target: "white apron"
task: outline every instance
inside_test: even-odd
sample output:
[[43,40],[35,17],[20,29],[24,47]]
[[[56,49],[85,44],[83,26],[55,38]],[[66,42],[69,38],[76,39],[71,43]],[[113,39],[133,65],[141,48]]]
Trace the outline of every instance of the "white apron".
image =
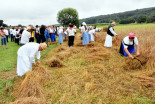
[[106,47],[112,47],[112,36],[111,36],[107,34],[104,45]]
[[22,55],[23,56],[18,55],[17,64],[17,74],[18,76],[22,76],[27,72],[30,70],[32,70],[32,63],[30,61],[28,56]]

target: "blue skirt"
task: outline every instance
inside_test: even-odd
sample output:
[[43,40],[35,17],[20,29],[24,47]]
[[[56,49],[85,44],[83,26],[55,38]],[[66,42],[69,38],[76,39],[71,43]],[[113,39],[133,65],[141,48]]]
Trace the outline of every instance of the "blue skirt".
[[89,41],[91,41],[91,35],[89,33]]
[[58,40],[59,38],[59,43],[63,43],[63,34],[61,33],[59,33]]
[[55,38],[55,33],[51,33],[51,42],[54,42]]
[[[129,45],[128,48],[127,48],[130,54],[135,54],[135,46],[133,45]],[[120,49],[120,53],[126,57],[129,55],[125,52],[123,43],[121,43]]]
[[83,32],[83,45],[85,45],[89,44],[89,36],[88,32],[84,31],[86,32]]

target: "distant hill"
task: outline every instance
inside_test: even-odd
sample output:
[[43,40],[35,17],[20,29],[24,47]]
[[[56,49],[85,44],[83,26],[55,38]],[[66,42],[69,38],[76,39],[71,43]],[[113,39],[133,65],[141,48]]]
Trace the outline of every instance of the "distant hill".
[[152,8],[137,9],[132,11],[128,11],[124,12],[111,14],[105,15],[96,16],[82,19],[80,19],[80,23],[85,22],[88,24],[104,23],[108,23],[112,21],[114,21],[118,22],[123,19],[127,18],[132,17],[136,19],[139,15],[143,14],[147,16],[150,16],[151,13],[155,13],[155,7],[150,7]]

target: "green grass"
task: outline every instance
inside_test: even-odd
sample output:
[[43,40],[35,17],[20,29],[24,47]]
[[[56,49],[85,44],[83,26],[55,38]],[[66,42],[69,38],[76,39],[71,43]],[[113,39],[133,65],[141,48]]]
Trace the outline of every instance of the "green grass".
[[[9,73],[12,70],[16,70],[17,62],[17,52],[20,47],[20,46],[13,42],[10,42],[10,38],[9,41],[7,44],[8,49],[4,49],[4,51],[1,46],[0,49],[0,72],[5,72]],[[13,93],[14,81],[16,79],[12,78],[11,78],[7,80],[5,78],[6,75],[4,73],[1,77],[0,75],[0,104],[9,104],[9,102],[13,102],[15,99],[12,94]],[[58,42],[57,44],[49,45],[49,46],[46,50],[41,52],[41,59],[48,57],[45,55],[54,48],[55,48],[60,45],[59,44]],[[1,45],[1,40],[0,43]]]
[[12,78],[8,80],[7,80],[0,78],[0,104],[6,104],[6,103],[14,101],[15,99],[12,95],[14,84],[14,78]]
[[[11,43],[9,38],[9,43],[7,43],[7,45],[8,49],[4,49],[3,51],[1,46],[0,51],[0,63],[1,63],[0,67],[0,71],[9,71],[15,68],[16,67],[17,57],[17,51],[20,46],[13,42],[12,41]],[[0,43],[1,45],[1,41]]]

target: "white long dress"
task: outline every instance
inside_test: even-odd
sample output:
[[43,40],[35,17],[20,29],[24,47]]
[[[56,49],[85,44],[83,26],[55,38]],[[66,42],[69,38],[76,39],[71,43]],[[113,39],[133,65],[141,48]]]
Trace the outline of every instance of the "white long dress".
[[25,46],[20,47],[17,53],[18,57],[17,55],[17,75],[19,76],[23,76],[27,71],[32,70],[32,63],[36,62],[35,61],[35,56],[37,56],[37,59],[40,59],[40,51],[38,50],[39,48],[39,44],[37,43],[28,43],[24,45]]
[[[112,47],[112,36],[111,36],[108,34],[107,33],[104,45],[106,47]],[[113,30],[112,26],[110,29],[109,27],[109,29],[114,36],[117,35]]]

